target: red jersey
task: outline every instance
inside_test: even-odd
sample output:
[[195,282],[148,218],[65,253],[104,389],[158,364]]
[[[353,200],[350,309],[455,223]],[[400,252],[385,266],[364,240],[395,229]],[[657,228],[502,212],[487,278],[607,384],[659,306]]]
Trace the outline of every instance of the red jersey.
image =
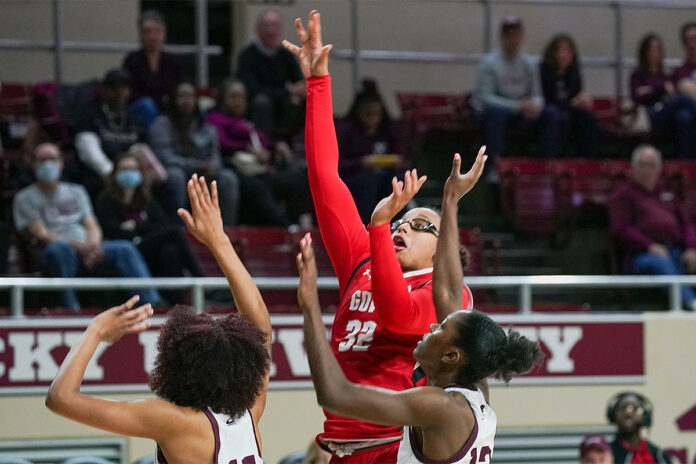
[[[334,129],[330,79],[329,75],[308,79],[305,139],[309,181],[322,237],[339,282],[340,300],[332,328],[331,343],[332,349],[347,378],[352,382],[402,391],[413,387],[411,378],[415,363],[413,352],[417,343],[437,320],[432,295],[432,267],[403,274],[395,251],[389,224],[372,227],[368,231],[362,223],[349,190],[338,175],[338,148]],[[401,437],[401,427],[387,427],[342,417],[325,411],[324,433],[321,437],[331,439],[357,440],[385,437]],[[463,299],[464,309],[473,307],[471,293],[465,285]]]

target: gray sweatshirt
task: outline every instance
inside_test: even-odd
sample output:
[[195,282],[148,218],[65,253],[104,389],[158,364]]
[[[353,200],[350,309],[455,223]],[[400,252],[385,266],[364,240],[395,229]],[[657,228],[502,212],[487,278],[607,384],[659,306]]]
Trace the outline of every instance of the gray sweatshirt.
[[500,107],[513,111],[520,111],[522,100],[530,97],[538,106],[543,106],[544,102],[541,90],[538,68],[531,56],[521,52],[513,61],[508,61],[501,50],[495,50],[485,55],[479,64],[477,75],[477,89],[474,103],[477,109],[482,110],[487,106]]

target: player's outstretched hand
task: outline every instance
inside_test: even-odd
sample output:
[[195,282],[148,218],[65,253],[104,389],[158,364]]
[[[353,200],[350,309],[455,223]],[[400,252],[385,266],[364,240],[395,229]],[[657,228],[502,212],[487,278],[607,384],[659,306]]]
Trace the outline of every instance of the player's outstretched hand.
[[283,46],[297,56],[301,66],[305,78],[318,77],[328,74],[328,55],[333,45],[323,45],[322,40],[320,15],[317,10],[313,10],[309,13],[308,24],[306,31],[300,18],[295,19],[295,24],[301,45],[300,47],[286,40],[283,40]]
[[111,343],[118,341],[124,334],[141,332],[149,328],[150,324],[148,317],[152,315],[153,311],[150,304],[146,304],[134,309],[133,308],[139,300],[138,295],[132,297],[126,302],[101,313],[94,318],[88,326],[88,330],[93,331],[97,334],[100,340]]
[[210,248],[216,244],[227,239],[224,230],[218,198],[217,182],[213,181],[209,190],[204,177],[198,177],[195,173],[187,184],[188,194],[191,206],[191,213],[182,208],[177,211],[178,215],[182,218],[191,234],[199,241]]
[[454,156],[451,173],[446,182],[444,188],[444,196],[451,200],[458,201],[475,186],[481,175],[487,158],[485,151],[486,147],[482,146],[479,151],[473,166],[466,174],[461,174],[460,170],[461,166],[461,157],[457,152]]
[[312,244],[311,234],[307,233],[300,241],[300,251],[296,259],[300,282],[297,295],[299,305],[304,312],[313,311],[320,311],[317,286],[317,270],[316,261]]
[[397,181],[396,176],[392,180],[392,186],[393,192],[387,197],[381,200],[376,206],[371,218],[371,225],[376,226],[390,222],[408,203],[418,192],[427,178],[427,176],[418,177],[417,169],[405,172],[404,181]]

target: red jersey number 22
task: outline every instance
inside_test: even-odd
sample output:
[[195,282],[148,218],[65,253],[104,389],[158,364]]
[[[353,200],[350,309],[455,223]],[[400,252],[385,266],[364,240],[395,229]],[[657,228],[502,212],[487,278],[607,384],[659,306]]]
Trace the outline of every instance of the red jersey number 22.
[[368,350],[369,346],[369,342],[373,341],[374,332],[377,326],[376,322],[370,321],[350,320],[347,325],[346,330],[348,333],[343,340],[339,344],[338,348],[339,352],[345,352],[350,350],[359,352]]

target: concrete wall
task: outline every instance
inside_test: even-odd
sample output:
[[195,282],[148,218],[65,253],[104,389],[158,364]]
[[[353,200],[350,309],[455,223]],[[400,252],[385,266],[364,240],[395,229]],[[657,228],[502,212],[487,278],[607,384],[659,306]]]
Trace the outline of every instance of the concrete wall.
[[[497,386],[491,388],[491,402],[499,418],[499,427],[543,427],[605,424],[606,399],[617,392],[629,389],[641,392],[649,397],[655,405],[654,424],[650,432],[650,439],[664,447],[688,449],[689,464],[696,458],[696,443],[693,432],[680,432],[675,422],[677,418],[694,406],[696,378],[692,354],[696,352],[696,315],[647,315],[644,327],[646,382],[642,385],[585,386],[581,385],[555,386],[517,386],[512,383],[509,387]],[[264,459],[272,464],[291,452],[304,449],[314,435],[321,430],[323,417],[312,390],[273,390],[269,392],[267,406],[260,427],[263,439]],[[74,423],[52,414],[44,408],[42,396],[2,396],[0,400],[0,440],[14,440],[97,437],[109,434]],[[154,442],[142,439],[128,439],[130,461],[153,452]],[[120,400],[133,400],[143,395],[110,395]]]
[[[475,53],[483,51],[483,8],[478,2],[434,0],[363,0],[361,4],[362,47],[366,49],[441,51]],[[563,31],[576,36],[581,53],[594,56],[613,56],[613,10],[604,7],[502,6],[492,8],[495,22],[508,13],[520,15],[528,26],[528,52],[539,53],[552,34]],[[395,91],[427,91],[468,92],[475,86],[475,69],[471,66],[437,64],[368,62],[363,65],[363,74],[377,79],[391,109],[396,111]],[[65,40],[136,42],[135,23],[139,8],[138,0],[72,0],[64,2]],[[696,3],[693,11],[681,10],[629,9],[625,10],[625,29],[624,54],[634,56],[638,40],[646,31],[654,31],[664,36],[668,53],[672,58],[682,56],[677,32],[680,24],[689,19],[696,19]],[[52,37],[52,5],[48,0],[3,0],[0,4],[0,38],[48,39]],[[346,0],[298,0],[290,5],[277,7],[285,19],[286,37],[295,39],[293,20],[299,16],[304,18],[309,10],[317,7],[323,14],[325,40],[340,48],[350,48],[352,39],[350,2]],[[49,52],[0,50],[0,80],[38,81],[51,79],[53,75],[53,61]],[[105,70],[120,63],[123,55],[111,53],[67,53],[65,60],[65,79],[70,82],[101,76]],[[234,41],[238,49],[253,38],[255,17],[265,6],[236,0],[234,4]],[[333,59],[331,69],[334,76],[335,108],[338,113],[344,113],[349,105],[352,93],[350,63]],[[587,69],[584,73],[588,90],[596,94],[614,94],[614,75],[612,70]]]

